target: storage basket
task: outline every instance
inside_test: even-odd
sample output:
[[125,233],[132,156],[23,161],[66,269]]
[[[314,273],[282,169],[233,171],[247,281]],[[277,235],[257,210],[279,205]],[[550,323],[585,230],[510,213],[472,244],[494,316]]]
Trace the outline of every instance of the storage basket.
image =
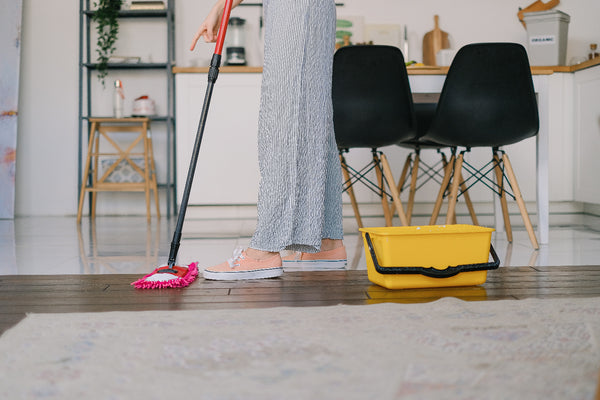
[[[363,234],[369,281],[389,289],[421,288],[480,285],[487,280],[487,270],[499,268],[499,260],[491,244],[491,234],[495,229],[470,225],[433,225],[431,226],[385,227],[363,228],[359,229]],[[488,262],[489,254],[492,254],[493,262]]]
[[[124,158],[109,175],[105,180],[105,182],[116,183],[121,183],[125,182],[130,183],[139,183],[144,182],[145,178],[127,161]],[[115,158],[101,159],[102,173],[103,174],[118,160]],[[145,162],[144,158],[130,157],[131,161],[137,165],[142,171],[145,169]]]

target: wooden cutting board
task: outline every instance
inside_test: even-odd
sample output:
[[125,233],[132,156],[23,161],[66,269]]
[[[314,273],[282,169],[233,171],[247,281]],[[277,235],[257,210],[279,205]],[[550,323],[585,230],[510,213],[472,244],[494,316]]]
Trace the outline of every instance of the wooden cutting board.
[[437,66],[436,55],[439,50],[450,48],[450,45],[447,32],[440,30],[439,25],[439,15],[434,15],[434,29],[426,34],[423,39],[423,64],[430,66]]

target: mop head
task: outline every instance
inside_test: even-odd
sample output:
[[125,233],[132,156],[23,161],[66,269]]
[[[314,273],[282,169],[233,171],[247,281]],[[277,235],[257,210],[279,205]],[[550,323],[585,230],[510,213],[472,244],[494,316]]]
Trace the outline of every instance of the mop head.
[[198,275],[197,263],[193,263],[185,267],[175,266],[171,268],[177,273],[161,272],[161,270],[168,270],[169,266],[162,266],[157,268],[151,273],[136,281],[130,284],[137,289],[150,289],[177,288],[186,287],[194,281]]

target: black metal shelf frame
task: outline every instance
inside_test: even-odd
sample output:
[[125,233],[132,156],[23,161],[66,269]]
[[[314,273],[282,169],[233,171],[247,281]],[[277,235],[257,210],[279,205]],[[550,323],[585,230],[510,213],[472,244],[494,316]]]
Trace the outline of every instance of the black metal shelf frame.
[[[119,18],[163,18],[168,16],[168,8],[157,10],[119,10]],[[90,17],[94,15],[95,11],[87,9],[82,12],[87,16]]]
[[[171,69],[172,65],[165,63],[110,63],[110,61],[107,65],[107,69],[117,69],[121,70],[130,69],[164,69],[168,67]],[[83,63],[83,66],[92,70],[97,69],[98,64],[94,63]]]
[[[158,63],[108,63],[108,70],[165,70],[167,85],[167,115],[153,116],[150,120],[166,124],[166,156],[167,161],[166,182],[160,183],[159,188],[166,190],[167,208],[167,217],[177,214],[176,193],[176,164],[175,157],[176,141],[175,94],[175,77],[173,73],[173,67],[175,63],[175,13],[174,6],[175,0],[165,0],[166,8],[159,10],[119,10],[119,18],[124,19],[149,18],[165,19],[167,26],[167,47],[166,62]],[[93,71],[97,70],[97,65],[92,58],[92,44],[90,39],[92,20],[95,11],[91,9],[90,0],[80,0],[79,43],[79,96],[78,125],[78,194],[81,189],[84,157],[83,150],[87,149],[88,133],[88,119],[92,117],[92,102],[93,97],[91,84]]]
[[[143,116],[150,119],[150,121],[161,121],[165,122],[170,120],[171,116],[154,115],[152,116]],[[94,117],[82,116],[82,120],[86,120],[86,121]],[[132,115],[132,117],[140,117],[138,116]]]

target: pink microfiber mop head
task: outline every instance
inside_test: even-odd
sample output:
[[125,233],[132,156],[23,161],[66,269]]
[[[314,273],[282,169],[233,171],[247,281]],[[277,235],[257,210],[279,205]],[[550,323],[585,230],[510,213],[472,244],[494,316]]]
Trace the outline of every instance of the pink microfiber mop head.
[[[136,281],[130,284],[137,289],[150,289],[173,288],[179,288],[188,286],[195,280],[198,275],[197,263],[193,263],[185,267],[174,266],[170,268],[167,266],[158,267],[151,273]],[[163,272],[167,270],[173,270],[177,273],[167,272]]]

